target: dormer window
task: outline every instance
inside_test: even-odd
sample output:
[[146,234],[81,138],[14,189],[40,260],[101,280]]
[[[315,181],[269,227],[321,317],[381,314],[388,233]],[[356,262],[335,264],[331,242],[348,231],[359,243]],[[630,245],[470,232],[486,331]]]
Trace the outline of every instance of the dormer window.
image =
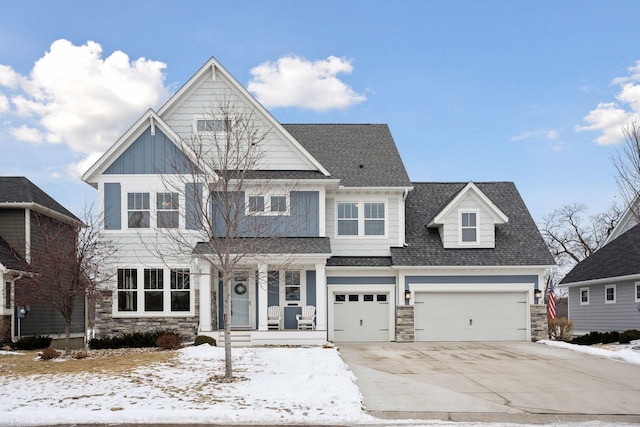
[[478,242],[477,217],[477,211],[460,211],[460,242],[463,244],[473,244]]

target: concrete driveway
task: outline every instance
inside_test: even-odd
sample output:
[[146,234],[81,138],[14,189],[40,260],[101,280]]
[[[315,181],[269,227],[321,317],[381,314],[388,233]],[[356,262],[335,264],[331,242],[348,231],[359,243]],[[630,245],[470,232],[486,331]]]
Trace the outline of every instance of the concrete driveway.
[[409,418],[463,421],[544,423],[550,422],[599,420],[609,422],[640,422],[640,365],[614,361],[568,350],[535,343],[520,342],[516,343],[341,343],[337,346],[343,358],[357,377],[366,408],[372,415],[390,419]]

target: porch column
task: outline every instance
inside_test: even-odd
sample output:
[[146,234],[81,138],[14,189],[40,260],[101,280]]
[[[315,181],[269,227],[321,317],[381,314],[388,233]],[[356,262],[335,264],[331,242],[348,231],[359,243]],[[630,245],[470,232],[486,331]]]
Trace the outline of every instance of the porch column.
[[212,331],[212,319],[211,314],[212,310],[211,303],[211,283],[210,276],[204,275],[200,264],[203,262],[196,259],[194,262],[194,275],[191,276],[195,279],[199,294],[199,310],[200,330],[206,332]]
[[319,263],[315,265],[316,275],[316,330],[327,330],[327,307],[326,269],[326,265]]
[[262,263],[258,265],[258,330],[268,330],[267,319],[268,321],[268,264]]

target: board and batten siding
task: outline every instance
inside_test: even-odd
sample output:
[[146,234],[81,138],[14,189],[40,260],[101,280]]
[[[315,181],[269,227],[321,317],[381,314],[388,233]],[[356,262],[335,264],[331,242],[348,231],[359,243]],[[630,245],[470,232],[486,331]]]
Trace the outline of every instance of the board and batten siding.
[[[265,140],[258,145],[263,148],[259,156],[258,169],[265,170],[315,170],[314,166],[301,157],[301,153],[292,147],[289,142],[285,141],[284,136],[281,132],[276,130],[258,110],[246,100],[220,76],[213,82],[210,75],[200,81],[189,95],[185,96],[183,100],[163,118],[181,138],[189,142],[194,136],[194,119],[199,118],[204,119],[211,118],[215,119],[216,113],[215,102],[228,102],[236,112],[226,113],[232,115],[239,114],[252,119],[265,135]],[[202,142],[206,143],[208,136],[202,132]]]
[[[617,282],[613,281],[605,284],[574,286],[569,288],[569,317],[574,323],[574,332],[579,333],[587,333],[591,331],[605,332],[610,331],[623,331],[631,329],[640,329],[640,302],[635,301],[635,281]],[[616,284],[616,303],[605,303],[605,286]],[[580,300],[580,290],[584,288],[589,288],[589,304],[581,305]]]
[[[455,206],[444,219],[443,225],[439,227],[439,232],[445,248],[466,248],[470,247],[481,248],[495,248],[495,226],[493,217],[473,194],[469,194]],[[460,211],[467,212],[477,212],[477,226],[478,240],[479,244],[460,244]]]
[[[370,196],[346,195],[347,196],[331,197],[326,198],[326,232],[331,240],[332,255],[337,256],[352,256],[356,254],[359,256],[390,256],[390,247],[399,245],[399,227],[400,223],[399,210],[400,206],[402,206],[400,197],[386,195],[377,197]],[[336,205],[337,201],[344,202],[354,201],[375,202],[385,202],[387,211],[386,224],[387,236],[337,236],[337,220]]]

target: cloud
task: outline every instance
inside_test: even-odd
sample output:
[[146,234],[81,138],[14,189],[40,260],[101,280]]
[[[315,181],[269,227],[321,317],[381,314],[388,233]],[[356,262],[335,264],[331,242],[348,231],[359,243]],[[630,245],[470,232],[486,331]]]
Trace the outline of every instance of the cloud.
[[532,132],[528,131],[526,131],[514,136],[510,137],[510,141],[516,142],[517,141],[522,141],[530,138],[533,134]]
[[364,101],[367,97],[357,93],[337,77],[338,74],[350,74],[354,68],[347,59],[330,56],[326,59],[312,62],[296,56],[285,56],[274,62],[269,61],[261,64],[251,69],[252,80],[248,83],[248,90],[254,94],[259,101],[268,107],[299,107],[319,111],[326,111],[334,109],[343,109]]
[[610,145],[617,144],[624,141],[623,127],[627,125],[633,117],[640,114],[640,61],[637,61],[635,65],[628,68],[628,76],[617,77],[612,80],[612,85],[618,86],[619,90],[615,97],[618,102],[601,102],[583,118],[584,125],[580,125],[576,126],[576,131],[590,131],[599,132],[600,134],[595,141],[600,145]]
[[[28,76],[22,76],[6,65],[0,65],[0,86],[11,89],[12,114],[26,124],[12,127],[11,132],[19,141],[58,143],[65,143],[75,152],[85,155],[105,151],[147,108],[154,107],[167,97],[168,92],[164,85],[164,63],[141,58],[133,61],[122,51],[116,51],[104,59],[101,45],[92,41],[80,46],[73,45],[70,41],[62,39],[54,42],[44,56],[36,61]],[[0,113],[3,104],[0,97]]]
[[8,98],[4,95],[0,93],[0,114],[2,114],[8,112],[10,109]]
[[549,130],[546,135],[547,139],[549,139],[551,140],[559,138],[559,132],[555,130]]
[[80,176],[86,171],[101,157],[102,153],[100,152],[94,152],[96,153],[91,153],[79,162],[68,165],[67,170],[72,176]]
[[529,131],[524,131],[517,135],[515,135],[509,138],[510,141],[515,142],[527,141],[530,143],[536,143],[540,144],[543,143],[552,151],[558,152],[564,147],[564,143],[561,139],[560,131],[552,129],[550,130],[539,129],[541,130]]

